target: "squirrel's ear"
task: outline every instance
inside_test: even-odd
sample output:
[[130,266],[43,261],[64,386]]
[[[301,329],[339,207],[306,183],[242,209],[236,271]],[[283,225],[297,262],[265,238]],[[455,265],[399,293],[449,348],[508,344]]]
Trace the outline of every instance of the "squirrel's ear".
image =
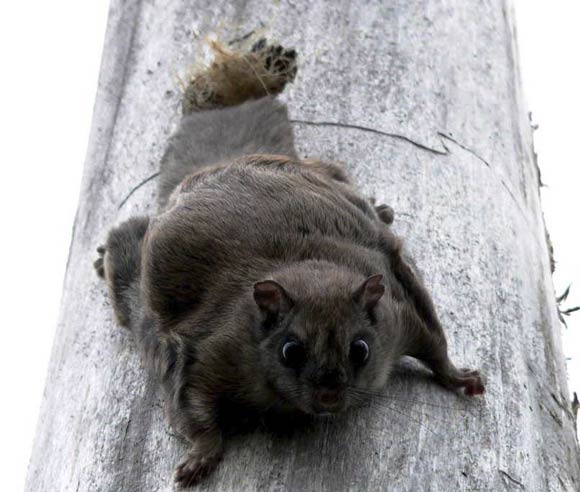
[[367,309],[371,309],[375,307],[385,292],[385,286],[381,283],[383,278],[383,274],[377,274],[367,278],[357,289],[354,294],[354,299],[361,304]]
[[273,280],[266,280],[254,283],[254,300],[261,310],[269,314],[277,314],[289,310],[292,305],[292,302],[289,296],[283,287]]

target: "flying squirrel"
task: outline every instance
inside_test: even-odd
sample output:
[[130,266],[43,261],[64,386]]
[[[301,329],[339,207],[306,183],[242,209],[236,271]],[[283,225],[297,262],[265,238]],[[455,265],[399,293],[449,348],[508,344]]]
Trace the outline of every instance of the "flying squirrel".
[[111,230],[94,267],[106,281],[116,320],[131,331],[163,390],[169,424],[190,443],[189,451],[177,468],[175,478],[182,486],[191,486],[215,469],[224,452],[224,434],[219,417],[220,406],[229,401],[256,410],[322,415],[344,412],[384,386],[395,363],[403,356],[415,357],[432,371],[437,382],[471,396],[484,393],[484,381],[477,370],[459,369],[449,359],[446,338],[431,298],[414,263],[390,228],[394,215],[389,205],[376,205],[362,195],[339,164],[298,157],[286,106],[275,98],[297,74],[296,52],[260,39],[249,51],[234,51],[214,43],[215,62],[190,80],[181,99],[183,116],[160,163],[158,214],[152,217],[134,217]]

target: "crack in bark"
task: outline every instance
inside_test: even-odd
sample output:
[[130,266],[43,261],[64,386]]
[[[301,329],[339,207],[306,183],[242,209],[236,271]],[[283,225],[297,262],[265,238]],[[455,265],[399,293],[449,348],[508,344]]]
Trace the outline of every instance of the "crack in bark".
[[[295,119],[291,119],[290,122],[312,126],[333,127],[349,129],[353,129],[401,140],[406,142],[420,149],[439,155],[451,155],[451,151],[444,141],[449,140],[465,151],[469,153],[492,170],[494,170],[489,162],[472,149],[451,136],[442,132],[437,132],[437,135],[440,139],[441,144],[445,150],[443,151],[436,149],[420,143],[402,134],[387,132],[373,128],[360,125],[339,122],[323,121],[314,121]],[[504,179],[500,176],[499,180],[517,205],[524,217],[528,220],[521,204],[516,198],[514,193],[506,183]]]
[[573,416],[574,426],[577,433],[578,411],[580,406],[577,393],[575,391],[573,400],[571,404]]
[[561,410],[569,417],[573,419],[573,414],[568,406],[561,401],[553,392],[550,392],[551,396],[554,401]]
[[489,162],[473,150],[449,135],[438,131],[437,135],[441,138],[441,142],[448,154],[452,153],[445,143],[444,138],[452,142],[462,149],[469,153],[484,164],[498,176],[499,180],[517,206],[525,220],[530,225],[528,217],[522,205],[500,172],[494,169]]
[[401,140],[406,142],[420,149],[440,155],[449,155],[451,152],[444,140],[449,140],[467,152],[471,154],[491,169],[490,163],[467,145],[463,144],[450,135],[442,132],[436,132],[445,151],[439,150],[420,143],[407,136],[401,134],[383,131],[375,128],[359,125],[339,122],[323,121],[315,121],[296,119],[290,119],[290,123],[296,123],[311,126],[336,127],[340,128],[353,129],[376,134]]
[[[289,122],[311,126],[316,126],[335,127],[359,130],[401,140],[406,142],[420,149],[440,155],[449,155],[450,152],[447,146],[441,141],[445,150],[443,151],[427,146],[401,134],[386,132],[376,129],[359,125],[336,122],[322,121],[311,121],[295,119],[291,119]],[[134,193],[145,184],[159,176],[160,172],[157,172],[146,178],[133,188],[128,193],[118,206],[119,211]],[[489,168],[489,164],[475,153],[465,146],[459,143],[454,139],[442,133],[437,133],[441,137],[447,138],[455,143],[463,149],[471,153],[486,164]]]
[[127,436],[131,422],[131,417],[129,417],[129,418],[126,425],[124,435],[124,439],[128,438],[127,437]]
[[402,134],[386,132],[374,128],[358,125],[338,122],[322,121],[314,121],[295,119],[289,119],[290,123],[304,124],[310,126],[333,127],[353,129],[376,134],[397,139],[402,140],[420,149],[440,155],[449,155],[449,151],[444,145],[445,151],[438,150],[420,143]]
[[554,421],[561,427],[563,427],[563,422],[551,409],[547,408],[546,409],[547,411]]
[[[366,132],[388,137],[404,141],[420,149],[439,155],[450,155],[451,151],[445,143],[445,139],[449,140],[476,158],[483,163],[490,169],[492,169],[491,164],[485,159],[468,147],[449,135],[442,132],[436,132],[445,151],[439,150],[420,143],[402,134],[387,132],[373,128],[360,125],[339,122],[323,121],[314,121],[295,119],[289,119],[290,123],[302,124],[309,126],[334,127],[339,128],[352,129]],[[119,211],[134,193],[140,188],[150,181],[158,177],[161,172],[157,172],[146,178],[133,188],[128,193],[118,206]],[[527,217],[520,203],[503,178],[500,177],[500,181],[527,220]]]
[[515,484],[519,486],[523,489],[525,490],[526,488],[522,483],[515,479],[509,474],[505,471],[501,469],[499,469],[500,474],[501,474],[505,477],[510,481]]
[[542,410],[546,411],[555,422],[561,427],[563,427],[563,422],[555,413],[552,409],[547,406],[542,404],[543,403],[539,403],[539,408]]
[[150,181],[156,178],[160,175],[160,172],[156,172],[143,180],[137,185],[130,190],[129,192],[121,202],[119,206],[118,205],[118,210],[120,210],[128,200],[137,190]]
[[491,169],[490,163],[473,150],[465,145],[461,143],[454,138],[447,134],[438,131],[437,135],[442,139],[441,141],[442,144],[447,151],[448,154],[451,154],[448,148],[444,143],[443,139],[446,139],[452,142],[475,157],[482,162]]
[[513,200],[517,205],[520,211],[525,218],[525,219],[529,226],[529,223],[528,218],[524,210],[522,205],[520,203],[516,198],[515,194],[513,192],[504,180],[504,179],[500,177],[500,181]]

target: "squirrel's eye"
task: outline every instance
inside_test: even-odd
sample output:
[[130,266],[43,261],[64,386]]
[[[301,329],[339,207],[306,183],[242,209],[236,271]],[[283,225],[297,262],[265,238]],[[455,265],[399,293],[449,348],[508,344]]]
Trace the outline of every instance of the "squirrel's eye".
[[296,367],[301,366],[305,359],[305,353],[304,346],[300,342],[294,341],[290,341],[285,343],[282,347],[282,357],[285,364],[290,367]]
[[366,362],[369,356],[369,347],[367,343],[362,339],[356,339],[351,343],[350,352],[349,356],[352,363],[356,365],[361,365]]

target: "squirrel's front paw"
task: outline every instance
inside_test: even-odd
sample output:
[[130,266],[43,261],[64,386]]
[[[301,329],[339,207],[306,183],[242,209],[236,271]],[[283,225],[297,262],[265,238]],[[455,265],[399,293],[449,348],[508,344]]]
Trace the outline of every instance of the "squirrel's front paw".
[[213,472],[221,460],[223,452],[222,438],[220,432],[209,432],[201,435],[193,444],[193,447],[178,466],[176,470],[175,481],[185,487],[190,487]]
[[485,394],[485,385],[483,377],[479,372],[480,371],[463,368],[455,371],[454,374],[446,378],[445,384],[453,388],[460,388],[464,390],[464,394],[468,396],[473,396]]
[[175,481],[183,487],[190,487],[209,475],[215,470],[221,459],[221,455],[215,456],[202,456],[196,452],[188,453],[188,454],[178,466],[175,473]]

